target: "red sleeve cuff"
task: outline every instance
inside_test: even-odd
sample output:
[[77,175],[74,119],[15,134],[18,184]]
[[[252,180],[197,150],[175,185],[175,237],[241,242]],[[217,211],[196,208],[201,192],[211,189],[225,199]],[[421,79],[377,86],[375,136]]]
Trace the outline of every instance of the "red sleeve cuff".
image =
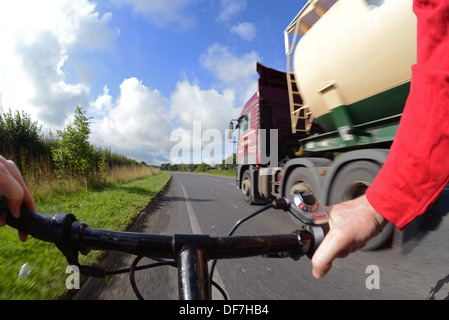
[[417,216],[401,204],[397,202],[391,197],[382,190],[378,190],[374,188],[369,188],[366,192],[366,196],[368,201],[375,210],[380,214],[387,220],[397,226],[399,230],[403,230],[407,225],[410,222]]

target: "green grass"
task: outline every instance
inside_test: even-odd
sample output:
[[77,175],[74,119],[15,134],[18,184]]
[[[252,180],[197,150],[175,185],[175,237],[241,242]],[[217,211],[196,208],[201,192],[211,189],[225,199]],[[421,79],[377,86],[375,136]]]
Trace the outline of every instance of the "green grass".
[[203,172],[198,172],[198,173],[214,175],[225,176],[231,177],[235,177],[236,175],[236,170],[222,170],[213,169]]
[[[29,300],[46,300],[59,299],[68,293],[65,283],[69,274],[64,273],[69,264],[54,244],[45,243],[30,237],[26,243],[21,243],[17,237],[17,231],[9,227],[0,228],[0,299]],[[127,229],[141,211],[147,206],[169,181],[170,175],[164,171],[159,174],[124,183],[101,188],[96,190],[83,191],[70,195],[57,195],[47,199],[43,199],[36,203],[38,210],[47,213],[54,214],[60,211],[73,213],[79,221],[85,222],[91,227],[121,231]],[[104,255],[100,252],[94,252],[86,256],[80,256],[80,263],[89,265],[98,264]],[[18,278],[18,271],[26,263],[32,268],[29,275],[21,279]]]

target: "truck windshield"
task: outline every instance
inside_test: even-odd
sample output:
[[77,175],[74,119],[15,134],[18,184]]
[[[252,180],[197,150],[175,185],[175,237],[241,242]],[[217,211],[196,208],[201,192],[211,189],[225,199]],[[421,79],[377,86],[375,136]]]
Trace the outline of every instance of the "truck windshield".
[[249,114],[241,118],[241,119],[238,125],[239,130],[239,134],[240,138],[249,128],[250,126],[250,118],[251,114],[249,112]]

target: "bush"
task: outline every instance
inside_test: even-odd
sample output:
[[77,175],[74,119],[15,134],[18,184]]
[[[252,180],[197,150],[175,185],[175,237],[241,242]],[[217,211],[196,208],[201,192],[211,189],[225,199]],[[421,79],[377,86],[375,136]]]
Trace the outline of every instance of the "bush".
[[73,124],[68,124],[66,128],[62,131],[57,131],[59,138],[57,147],[52,148],[52,155],[56,168],[56,172],[59,177],[67,177],[83,178],[87,179],[94,169],[94,148],[88,141],[90,133],[90,123],[84,111],[78,106],[75,111],[75,116]]

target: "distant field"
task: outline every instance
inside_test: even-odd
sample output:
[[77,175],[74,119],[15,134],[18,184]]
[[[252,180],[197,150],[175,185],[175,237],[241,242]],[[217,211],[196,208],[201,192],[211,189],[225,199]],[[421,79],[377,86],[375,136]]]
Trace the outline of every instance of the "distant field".
[[236,171],[234,170],[220,170],[212,169],[205,172],[201,172],[199,173],[206,174],[210,174],[215,175],[226,176],[235,177],[236,175]]

